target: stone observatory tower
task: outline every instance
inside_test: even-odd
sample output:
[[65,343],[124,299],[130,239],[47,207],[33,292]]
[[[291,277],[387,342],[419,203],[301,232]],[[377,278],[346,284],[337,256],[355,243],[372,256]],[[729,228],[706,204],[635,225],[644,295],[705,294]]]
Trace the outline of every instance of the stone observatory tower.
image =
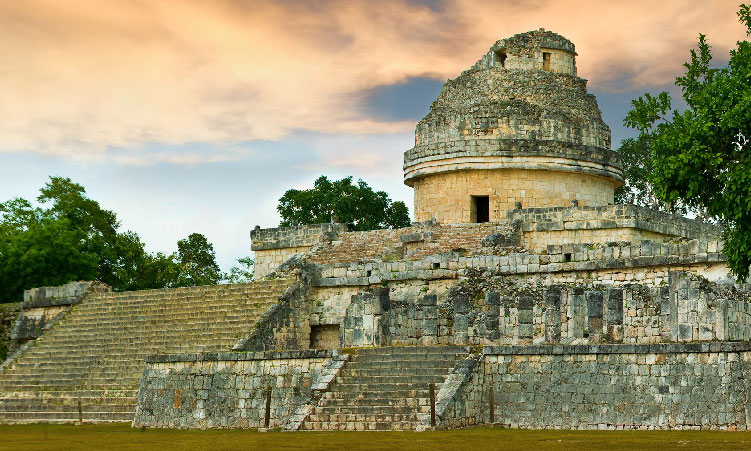
[[610,149],[611,139],[610,129],[603,121],[595,97],[587,93],[585,80],[576,75],[574,44],[560,35],[540,29],[497,41],[473,67],[445,84],[429,112],[416,126],[415,146],[404,154],[404,182],[414,188],[416,220],[423,221],[434,218],[443,223],[495,222],[506,218],[506,212],[521,204],[523,208],[569,206],[575,201],[581,206],[601,206],[613,203],[614,189],[623,183],[620,157]]

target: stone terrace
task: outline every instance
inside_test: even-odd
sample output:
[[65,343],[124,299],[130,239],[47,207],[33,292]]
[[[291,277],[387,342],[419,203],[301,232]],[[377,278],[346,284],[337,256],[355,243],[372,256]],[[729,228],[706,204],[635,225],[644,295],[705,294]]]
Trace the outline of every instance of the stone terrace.
[[99,293],[91,296],[75,307],[58,323],[13,361],[6,362],[0,377],[0,422],[69,422],[81,419],[88,421],[132,421],[136,406],[136,394],[144,366],[144,358],[149,355],[169,353],[226,351],[231,348],[239,338],[250,331],[264,312],[277,301],[291,282],[287,278],[240,284],[116,293]]

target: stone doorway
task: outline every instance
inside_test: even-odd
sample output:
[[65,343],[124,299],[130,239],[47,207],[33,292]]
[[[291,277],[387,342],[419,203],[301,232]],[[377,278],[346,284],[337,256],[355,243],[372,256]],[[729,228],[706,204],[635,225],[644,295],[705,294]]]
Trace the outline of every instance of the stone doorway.
[[326,325],[317,325],[311,326],[310,341],[310,349],[331,349],[340,347],[339,324],[328,324]]

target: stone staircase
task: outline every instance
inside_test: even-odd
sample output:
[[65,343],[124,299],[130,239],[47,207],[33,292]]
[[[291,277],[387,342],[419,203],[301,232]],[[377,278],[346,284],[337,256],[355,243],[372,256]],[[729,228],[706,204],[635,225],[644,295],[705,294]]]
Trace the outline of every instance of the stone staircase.
[[436,395],[444,381],[456,364],[468,355],[466,348],[443,346],[416,346],[412,347],[391,347],[360,349],[344,367],[328,392],[324,393],[311,415],[302,423],[301,430],[415,430],[421,418],[430,414],[429,383],[436,383]]
[[100,422],[131,421],[135,412],[137,391],[147,355],[162,354],[229,351],[239,338],[247,334],[265,310],[276,302],[293,280],[278,279],[257,281],[252,283],[114,293],[91,294],[0,373],[0,423],[55,422],[71,422],[75,421]]

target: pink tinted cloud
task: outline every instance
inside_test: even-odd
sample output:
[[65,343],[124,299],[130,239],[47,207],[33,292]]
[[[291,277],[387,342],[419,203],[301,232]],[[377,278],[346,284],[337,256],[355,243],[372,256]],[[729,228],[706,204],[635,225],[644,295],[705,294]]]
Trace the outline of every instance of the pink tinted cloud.
[[[161,1],[105,2],[90,0],[34,0],[0,4],[0,134],[0,150],[35,152],[85,158],[109,158],[108,148],[133,149],[131,156],[117,160],[124,164],[139,164],[152,157],[137,150],[150,141],[176,145],[188,142],[234,143],[258,139],[279,140],[295,129],[326,133],[400,133],[412,131],[413,121],[387,122],[363,117],[356,93],[375,86],[397,83],[414,76],[453,77],[474,63],[496,39],[543,26],[564,35],[577,44],[579,73],[600,90],[646,89],[671,82],[700,32],[707,33],[721,59],[744,33],[735,16],[736,4],[726,1],[691,2],[674,0],[617,2],[601,1],[504,1],[456,0],[437,10],[402,0],[305,2],[223,1]],[[206,157],[213,161],[234,157],[230,154]]]

